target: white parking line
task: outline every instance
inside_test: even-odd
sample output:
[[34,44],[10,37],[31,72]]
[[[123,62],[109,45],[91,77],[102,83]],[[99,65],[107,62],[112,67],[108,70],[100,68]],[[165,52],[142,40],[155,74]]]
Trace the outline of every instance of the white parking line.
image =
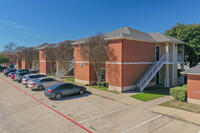
[[145,124],[149,122],[158,118],[162,116],[163,115],[159,115],[146,121],[134,126],[135,127],[132,127],[120,133],[125,133],[133,129]]
[[82,105],[79,105],[66,108],[61,110],[60,112],[66,111],[67,110],[80,109],[82,107],[83,107],[95,104],[100,103],[105,101],[107,100],[100,100],[100,101],[89,103],[84,104],[84,102],[82,102]]
[[96,118],[99,117],[109,114],[119,111],[120,111],[127,108],[132,107],[130,106],[125,106],[125,107],[115,110],[114,110],[110,112],[104,113],[100,115],[95,116],[91,118],[80,121],[79,123],[82,123]]

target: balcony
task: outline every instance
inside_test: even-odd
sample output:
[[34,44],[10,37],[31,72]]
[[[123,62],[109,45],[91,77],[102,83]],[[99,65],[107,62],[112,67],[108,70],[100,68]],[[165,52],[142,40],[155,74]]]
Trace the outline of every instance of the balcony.
[[[177,57],[176,61],[179,62],[184,62],[184,55],[182,54],[178,54]],[[173,56],[175,55],[173,53],[169,53],[169,61],[165,60],[168,62],[174,62]],[[167,54],[166,55],[167,57]]]

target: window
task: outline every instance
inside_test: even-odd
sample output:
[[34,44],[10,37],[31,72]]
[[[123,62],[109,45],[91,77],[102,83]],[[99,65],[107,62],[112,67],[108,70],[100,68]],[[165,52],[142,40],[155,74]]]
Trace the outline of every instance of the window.
[[102,78],[101,76],[101,81],[105,81],[105,68],[101,68]]
[[48,80],[46,79],[42,79],[41,82],[46,82]]
[[75,85],[71,84],[65,84],[61,85],[61,88],[64,89],[70,89],[75,87]]
[[55,79],[49,78],[48,81],[55,81]]

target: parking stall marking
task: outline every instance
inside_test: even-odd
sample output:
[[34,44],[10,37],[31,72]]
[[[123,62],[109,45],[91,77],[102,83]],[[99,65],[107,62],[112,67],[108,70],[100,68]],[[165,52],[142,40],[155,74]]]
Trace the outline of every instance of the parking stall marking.
[[112,110],[114,111],[104,113],[96,116],[92,117],[91,118],[80,121],[78,122],[81,123],[82,123],[93,119],[107,115],[113,113],[123,110],[132,106],[125,106],[125,107],[117,109],[118,110]]
[[100,103],[105,101],[107,100],[101,100],[99,101],[86,104],[82,104],[81,106],[74,106],[60,110],[60,112],[66,111],[69,110],[79,109],[83,107],[91,105]]
[[81,128],[89,133],[93,133],[81,125],[71,119],[65,115],[54,109],[41,101],[29,94],[24,91],[11,83],[1,78],[0,77],[1,80],[9,84],[15,88],[16,89],[17,89],[28,96],[37,101],[48,108],[60,115],[67,119],[73,123]]
[[135,126],[128,129],[120,133],[125,133],[133,129],[145,124],[158,118],[162,116],[163,115],[157,115],[157,116],[150,119],[139,124],[135,125]]

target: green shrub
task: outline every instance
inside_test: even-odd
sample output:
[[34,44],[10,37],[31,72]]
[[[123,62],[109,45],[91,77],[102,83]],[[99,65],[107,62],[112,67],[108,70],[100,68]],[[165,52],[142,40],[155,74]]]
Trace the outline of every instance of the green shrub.
[[183,87],[187,88],[187,85],[183,85]]
[[109,83],[107,82],[101,82],[101,86],[108,87]]
[[182,87],[178,86],[180,87],[175,87],[170,89],[170,95],[172,95],[173,96],[175,100],[180,101],[181,101],[185,102],[187,99],[187,88],[186,87]]

